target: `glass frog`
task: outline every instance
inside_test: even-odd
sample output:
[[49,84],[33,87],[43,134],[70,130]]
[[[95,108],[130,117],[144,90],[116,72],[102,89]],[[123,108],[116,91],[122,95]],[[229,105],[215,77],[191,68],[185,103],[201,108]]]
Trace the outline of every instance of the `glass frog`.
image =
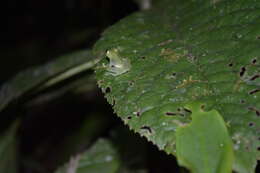
[[120,51],[116,48],[109,50],[106,53],[106,55],[109,59],[109,63],[107,67],[107,74],[111,75],[116,76],[120,75],[129,71],[131,67],[130,61],[129,59],[120,57],[119,52]]

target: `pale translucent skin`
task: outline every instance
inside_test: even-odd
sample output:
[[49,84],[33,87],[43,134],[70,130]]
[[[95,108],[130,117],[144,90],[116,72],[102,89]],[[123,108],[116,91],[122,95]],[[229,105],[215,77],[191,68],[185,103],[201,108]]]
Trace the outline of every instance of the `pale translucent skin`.
[[116,48],[109,50],[106,53],[106,55],[109,59],[109,63],[107,69],[107,74],[111,75],[116,76],[120,75],[129,71],[131,67],[130,61],[126,58],[124,58],[120,57],[118,48],[117,50]]

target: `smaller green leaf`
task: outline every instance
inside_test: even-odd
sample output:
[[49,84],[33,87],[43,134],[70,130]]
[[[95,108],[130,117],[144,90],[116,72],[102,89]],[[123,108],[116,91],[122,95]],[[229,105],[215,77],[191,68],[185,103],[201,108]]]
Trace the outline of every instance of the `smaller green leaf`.
[[37,91],[51,86],[59,82],[79,73],[89,69],[93,67],[99,60],[93,56],[90,50],[82,50],[84,51],[79,51],[66,55],[62,56],[51,62],[40,66],[31,68],[21,72],[12,79],[0,87],[0,111],[2,111],[8,104],[14,100],[19,98],[30,91],[32,92],[32,90]]
[[188,110],[192,111],[192,122],[188,125],[178,128],[176,132],[176,141],[177,157],[179,164],[188,168],[194,173],[231,173],[234,157],[231,138],[230,137],[225,123],[222,117],[216,110],[212,110],[208,112],[206,112],[201,108],[201,104],[192,104],[187,106]]
[[71,159],[71,161],[63,167],[59,169],[56,173],[68,173],[69,171],[75,173],[117,173],[118,170],[120,165],[119,159],[116,150],[112,144],[112,143],[107,140],[101,139],[100,139],[88,150],[85,152]]
[[10,128],[6,130],[3,134],[0,134],[0,172],[7,173],[16,173],[17,171],[17,141],[16,134],[19,122],[14,122]]
[[82,120],[82,123],[78,125],[78,128],[69,135],[67,135],[63,141],[61,146],[60,146],[56,149],[56,153],[54,153],[57,157],[58,158],[52,160],[52,163],[57,163],[57,165],[61,164],[67,161],[70,157],[71,156],[80,151],[82,151],[82,148],[91,144],[91,142],[103,133],[104,133],[107,128],[108,128],[110,124],[110,120],[108,116],[103,116],[102,114],[98,113],[93,113],[93,114],[86,116],[86,118]]

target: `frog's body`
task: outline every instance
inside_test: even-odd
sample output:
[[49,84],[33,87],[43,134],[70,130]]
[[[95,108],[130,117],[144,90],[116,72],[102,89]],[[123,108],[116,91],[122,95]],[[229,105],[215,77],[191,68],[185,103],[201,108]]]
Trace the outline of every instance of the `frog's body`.
[[126,58],[124,58],[120,57],[118,48],[117,50],[116,48],[109,50],[106,53],[106,55],[109,59],[109,63],[107,67],[107,74],[115,76],[120,75],[129,71],[131,67],[130,61]]

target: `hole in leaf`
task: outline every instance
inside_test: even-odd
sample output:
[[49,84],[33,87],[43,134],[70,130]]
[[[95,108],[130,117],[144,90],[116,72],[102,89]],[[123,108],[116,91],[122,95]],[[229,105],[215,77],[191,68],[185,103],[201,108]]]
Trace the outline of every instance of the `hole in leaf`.
[[178,115],[178,113],[170,112],[166,112],[165,115],[170,116],[174,116]]
[[249,92],[250,96],[251,95],[256,93],[260,91],[260,89],[256,89]]
[[108,86],[105,90],[106,95],[107,94],[111,92],[111,88],[109,87]]
[[252,122],[248,123],[249,128],[250,127],[253,127],[255,125],[253,124],[255,123]]
[[203,104],[199,107],[202,108],[200,109],[204,111],[205,109],[205,105]]
[[232,67],[233,65],[232,61],[231,63],[228,64],[229,67]]
[[184,111],[191,114],[192,112],[192,111],[186,108],[184,108]]
[[145,56],[141,56],[141,60],[142,58],[143,60],[147,58]]
[[150,133],[152,133],[152,129],[148,126],[142,126],[141,129],[146,130]]
[[260,111],[256,110],[256,114],[259,118],[260,116]]
[[142,112],[138,111],[133,113],[138,117],[140,117],[141,113]]
[[260,114],[260,111],[257,109],[253,107],[252,107],[247,108],[251,111],[255,111],[256,114],[259,118]]
[[181,113],[179,113],[180,116],[185,117],[185,114]]
[[172,73],[173,78],[174,77],[178,74],[174,72],[175,73]]
[[240,77],[241,77],[245,74],[246,70],[245,66],[244,68],[243,66],[240,70],[240,74],[239,72]]
[[133,118],[130,116],[127,117],[128,121],[129,120]]
[[128,84],[129,86],[133,86],[134,84],[134,82],[133,81],[129,81]]
[[252,62],[253,66],[255,63],[256,65],[257,59],[253,59]]
[[253,76],[249,79],[252,81],[260,77],[260,75],[258,74]]
[[260,151],[260,147],[258,147],[257,150]]
[[245,100],[241,99],[243,100],[240,100],[240,103],[243,104],[245,103]]

